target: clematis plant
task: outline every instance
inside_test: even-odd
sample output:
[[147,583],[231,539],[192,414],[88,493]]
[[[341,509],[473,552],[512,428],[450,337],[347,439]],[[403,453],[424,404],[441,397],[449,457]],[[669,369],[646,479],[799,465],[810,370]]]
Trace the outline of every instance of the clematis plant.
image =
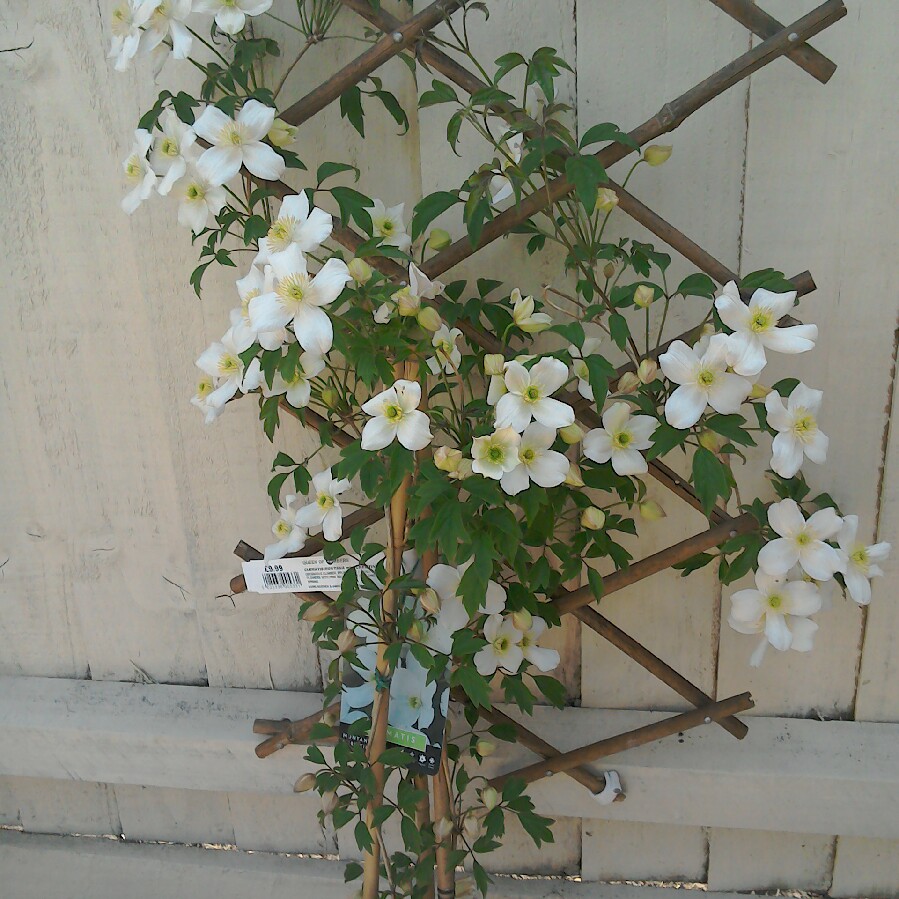
[[[766,650],[810,652],[827,591],[837,585],[864,606],[890,544],[869,541],[863,526],[827,493],[813,493],[801,469],[826,462],[828,421],[821,392],[791,377],[764,385],[768,352],[793,356],[815,350],[817,326],[785,319],[796,312],[796,286],[770,268],[720,286],[700,272],[671,283],[669,255],[640,240],[605,237],[619,197],[593,153],[598,143],[639,151],[632,138],[608,122],[576,135],[555,83],[570,67],[551,47],[483,63],[451,20],[441,46],[491,79],[490,89],[466,97],[430,73],[418,105],[444,108],[452,148],[464,130],[484,151],[467,177],[422,198],[413,207],[362,192],[354,165],[316,157],[309,122],[298,129],[278,117],[281,86],[266,80],[282,48],[264,34],[271,0],[130,0],[112,14],[111,56],[122,70],[150,51],[203,70],[200,96],[164,91],[141,119],[125,163],[125,212],[166,195],[175,221],[190,230],[200,258],[189,282],[198,295],[210,265],[231,271],[240,302],[196,361],[202,375],[192,400],[209,424],[254,405],[269,440],[289,417],[318,428],[322,445],[300,460],[279,451],[267,490],[277,516],[264,557],[281,560],[316,540],[327,562],[348,556],[355,564],[334,596],[301,602],[297,615],[331,659],[324,701],[339,700],[345,737],[329,755],[312,745],[306,756],[318,769],[297,784],[322,794],[324,815],[337,827],[349,826],[375,872],[364,896],[425,897],[433,887],[435,858],[449,867],[467,863],[482,893],[490,883],[481,858],[498,846],[510,815],[539,843],[552,839],[550,827],[518,784],[487,786],[477,766],[515,729],[479,721],[478,710],[502,699],[529,715],[537,701],[564,706],[567,687],[553,676],[561,660],[551,641],[561,622],[555,599],[577,577],[600,600],[604,575],[628,567],[635,536],[666,513],[646,492],[646,472],[663,459],[692,490],[696,505],[710,518],[739,511],[751,515],[755,526],[678,565],[684,575],[713,563],[724,585],[755,577],[731,595],[730,626],[761,640],[748,660],[759,665]],[[520,284],[514,261],[494,279],[439,281],[428,263],[455,238],[477,242],[500,208],[546,193],[547,183],[564,175],[573,190],[517,227],[528,255],[553,248],[561,262],[543,285]],[[461,709],[437,738],[449,793],[446,817],[422,823],[420,783],[404,750],[387,747],[385,726],[428,738],[453,694]],[[342,95],[340,112],[364,137],[364,118],[384,112],[405,129],[409,115],[377,78]],[[341,6],[337,0],[299,0],[295,27],[307,40],[285,69],[315,59]],[[655,145],[638,154],[625,178],[664,165],[673,148]],[[770,458],[767,484],[750,483],[739,467],[751,452]],[[688,302],[698,326],[686,334],[673,334],[671,309]],[[402,850],[388,853],[380,827],[392,816],[403,839]],[[333,720],[315,728],[313,739],[335,736]],[[213,53],[214,61],[190,57],[199,44]],[[361,877],[363,866],[350,863],[346,879]],[[395,800],[381,804],[387,780]]]

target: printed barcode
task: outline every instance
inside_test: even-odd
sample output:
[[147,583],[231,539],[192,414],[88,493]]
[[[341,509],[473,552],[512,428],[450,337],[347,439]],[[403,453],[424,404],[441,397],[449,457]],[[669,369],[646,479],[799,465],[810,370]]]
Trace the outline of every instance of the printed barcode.
[[283,572],[263,573],[263,581],[266,586],[271,588],[286,587],[301,587],[303,582],[300,572],[292,572],[287,571]]

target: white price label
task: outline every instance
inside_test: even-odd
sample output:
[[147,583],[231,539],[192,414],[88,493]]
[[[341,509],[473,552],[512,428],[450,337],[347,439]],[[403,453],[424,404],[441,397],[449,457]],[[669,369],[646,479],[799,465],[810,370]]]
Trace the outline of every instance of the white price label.
[[242,567],[248,591],[259,593],[308,592],[316,591],[329,592],[340,592],[344,573],[357,565],[357,561],[346,555],[333,562],[327,562],[321,554],[317,556],[243,562]]

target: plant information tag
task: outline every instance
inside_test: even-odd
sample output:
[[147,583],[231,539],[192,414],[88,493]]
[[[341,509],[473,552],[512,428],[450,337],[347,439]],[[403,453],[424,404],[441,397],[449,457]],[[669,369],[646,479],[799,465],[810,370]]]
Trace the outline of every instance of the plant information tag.
[[344,573],[358,564],[355,559],[345,556],[333,562],[327,562],[321,554],[317,556],[243,562],[242,567],[248,591],[258,593],[274,593],[295,591],[306,592],[340,592]]

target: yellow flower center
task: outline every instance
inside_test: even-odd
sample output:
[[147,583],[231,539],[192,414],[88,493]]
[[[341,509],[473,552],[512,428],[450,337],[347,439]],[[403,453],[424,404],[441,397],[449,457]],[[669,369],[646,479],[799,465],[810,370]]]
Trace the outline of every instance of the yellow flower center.
[[133,154],[126,162],[124,170],[127,179],[134,181],[138,180],[142,177],[143,171],[143,166],[141,161],[137,155]]
[[285,217],[277,219],[268,232],[267,237],[269,241],[276,250],[285,250],[291,241],[293,232],[293,228],[297,223],[297,219],[290,217]]
[[770,329],[773,324],[773,315],[770,309],[766,307],[760,307],[754,311],[753,315],[750,322],[750,330],[756,333],[762,333]]
[[491,644],[496,655],[506,655],[510,646],[510,641],[508,637],[509,636],[501,635],[495,638]]
[[421,708],[423,704],[420,696],[409,696],[408,701],[409,707],[416,710]]
[[214,389],[212,380],[208,378],[204,378],[199,381],[197,387],[197,396],[202,399],[209,395]]
[[714,371],[707,369],[702,369],[697,377],[697,381],[700,386],[707,388],[712,386],[716,380],[716,376]]
[[532,448],[528,447],[523,450],[520,454],[520,460],[525,464],[529,464],[533,462],[536,457],[536,451]]
[[170,157],[176,157],[179,153],[179,148],[177,142],[169,137],[165,137],[162,142],[160,148],[163,155]]
[[775,611],[781,608],[783,602],[783,598],[778,594],[771,594],[767,599],[767,603],[770,608]]
[[503,448],[495,444],[491,444],[487,449],[486,456],[489,461],[494,464],[502,464],[505,459],[505,452]]
[[796,543],[801,547],[809,545],[812,541],[811,536],[807,532],[803,531],[796,536]]
[[186,190],[186,197],[190,200],[201,200],[205,198],[205,191],[201,186],[196,183],[191,183]]
[[612,439],[613,446],[620,449],[624,449],[628,447],[632,441],[633,438],[631,433],[627,431],[621,431],[613,434]]
[[291,525],[283,519],[280,519],[275,526],[275,535],[283,538],[289,535],[291,531]]
[[308,276],[301,273],[295,273],[285,278],[280,280],[276,292],[287,304],[294,305],[300,305],[304,300],[305,291],[307,290],[310,283]]
[[817,425],[815,417],[803,408],[798,409],[794,418],[793,428],[793,432],[799,439],[806,439],[814,435],[817,430]]
[[383,416],[389,421],[394,422],[398,422],[403,419],[404,414],[403,410],[400,406],[393,404],[386,404],[383,409]]
[[864,570],[867,569],[869,562],[867,548],[863,546],[857,546],[850,556],[850,560],[856,565]]
[[320,494],[317,499],[317,504],[320,509],[325,510],[329,510],[334,506],[335,502],[334,498],[328,494]]
[[219,370],[224,377],[229,377],[239,372],[241,365],[239,358],[233,354],[227,353],[220,358],[218,365]]
[[524,391],[523,396],[524,400],[530,403],[536,403],[541,397],[539,388],[534,385],[529,385]]
[[241,146],[245,139],[244,130],[238,122],[231,121],[224,126],[220,134],[220,142],[225,144],[229,143],[235,146]]
[[390,236],[393,232],[395,227],[393,222],[389,220],[385,220],[380,223],[379,228],[382,235],[386,236]]

